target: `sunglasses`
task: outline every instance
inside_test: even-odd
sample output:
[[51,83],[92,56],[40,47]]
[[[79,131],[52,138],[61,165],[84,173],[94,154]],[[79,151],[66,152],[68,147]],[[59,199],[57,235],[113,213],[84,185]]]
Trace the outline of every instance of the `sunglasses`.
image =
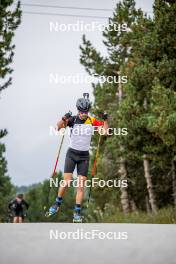
[[88,112],[79,112],[79,113],[84,115],[85,113],[87,116]]

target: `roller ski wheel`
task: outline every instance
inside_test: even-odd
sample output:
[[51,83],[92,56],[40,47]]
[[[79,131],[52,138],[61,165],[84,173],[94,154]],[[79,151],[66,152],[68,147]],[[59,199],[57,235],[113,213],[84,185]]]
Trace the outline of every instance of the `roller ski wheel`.
[[73,223],[82,223],[83,221],[83,220],[82,216],[76,213],[74,213],[73,218]]

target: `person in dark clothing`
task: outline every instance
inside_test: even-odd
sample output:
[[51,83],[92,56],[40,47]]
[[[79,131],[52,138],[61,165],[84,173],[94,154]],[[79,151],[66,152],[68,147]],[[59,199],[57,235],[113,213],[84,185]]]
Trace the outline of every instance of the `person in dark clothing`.
[[14,199],[10,202],[8,206],[9,210],[13,213],[13,223],[22,223],[24,219],[25,215],[25,211],[23,210],[28,210],[29,206],[29,205],[24,199],[24,198],[23,194],[18,194],[15,199]]

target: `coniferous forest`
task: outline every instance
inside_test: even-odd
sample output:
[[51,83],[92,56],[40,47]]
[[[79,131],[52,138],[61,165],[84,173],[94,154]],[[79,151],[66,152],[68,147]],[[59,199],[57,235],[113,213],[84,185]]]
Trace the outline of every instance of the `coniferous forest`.
[[[13,39],[15,34],[15,31],[19,25],[21,21],[21,15],[20,6],[19,2],[11,12],[8,8],[13,4],[13,0],[7,1],[0,1],[0,100],[4,90],[10,87],[12,83],[12,79],[11,74],[13,71],[11,64],[13,60],[15,47],[13,43]],[[5,221],[7,214],[7,206],[8,202],[12,197],[15,193],[15,189],[11,182],[10,178],[8,174],[7,161],[5,157],[5,145],[3,142],[4,137],[8,134],[6,129],[1,127],[0,123],[0,221]]]

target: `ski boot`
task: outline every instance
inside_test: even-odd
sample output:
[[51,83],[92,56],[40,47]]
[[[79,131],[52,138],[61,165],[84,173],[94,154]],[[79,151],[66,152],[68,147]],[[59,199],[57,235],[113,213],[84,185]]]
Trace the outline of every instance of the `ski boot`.
[[73,223],[82,223],[82,219],[83,220],[81,215],[79,213],[75,212],[73,216]]
[[45,214],[46,217],[49,217],[54,215],[57,214],[58,210],[59,211],[61,203],[58,199],[57,197],[55,202],[49,209]]

